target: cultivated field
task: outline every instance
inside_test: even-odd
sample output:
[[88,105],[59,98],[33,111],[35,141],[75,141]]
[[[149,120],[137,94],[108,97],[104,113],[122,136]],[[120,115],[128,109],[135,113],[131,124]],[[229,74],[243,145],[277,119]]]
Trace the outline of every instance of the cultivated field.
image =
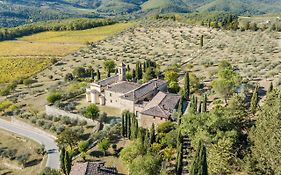
[[60,58],[76,51],[81,47],[85,47],[87,42],[93,42],[101,40],[107,37],[115,34],[135,24],[136,23],[120,23],[114,25],[99,27],[91,29],[79,31],[71,31],[49,32],[45,32],[33,35],[20,38],[14,41],[8,41],[0,42],[0,82],[6,82],[17,79],[21,77],[27,77],[41,70],[50,64],[50,58]]
[[0,58],[0,83],[5,82],[12,81],[10,80],[15,80],[33,75],[44,68],[50,64],[50,59],[46,58],[42,58],[38,57],[39,58],[34,57],[30,57],[24,58]]

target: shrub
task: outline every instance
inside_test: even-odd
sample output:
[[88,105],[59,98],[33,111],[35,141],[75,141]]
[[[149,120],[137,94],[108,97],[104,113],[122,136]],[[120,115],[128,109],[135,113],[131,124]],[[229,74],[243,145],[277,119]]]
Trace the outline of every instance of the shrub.
[[70,121],[72,126],[76,126],[78,124],[78,120],[76,119],[71,119],[71,121]]
[[41,127],[43,127],[43,126],[45,123],[46,122],[42,119],[38,119],[40,120],[37,120],[36,124]]
[[47,101],[52,104],[53,104],[57,101],[61,100],[62,99],[62,95],[61,94],[57,92],[52,92],[54,93],[49,94],[47,98]]
[[36,117],[33,117],[30,119],[31,123],[35,124],[36,122]]
[[56,122],[60,121],[60,117],[53,117],[53,121]]
[[82,121],[78,121],[78,125],[81,126],[87,125],[87,121],[83,120]]
[[65,127],[62,125],[60,125],[56,127],[56,133],[59,134],[65,130]]
[[69,117],[67,116],[63,116],[61,119],[62,123],[66,125],[72,124],[71,123],[71,121]]
[[42,145],[40,147],[35,149],[35,152],[40,155],[45,155],[46,153],[45,147],[46,146]]
[[25,167],[25,165],[27,162],[30,156],[30,154],[24,154],[22,155],[21,155],[17,157],[16,156],[16,160],[20,163]]
[[80,141],[78,144],[78,148],[80,153],[85,152],[89,146],[89,142],[87,141]]

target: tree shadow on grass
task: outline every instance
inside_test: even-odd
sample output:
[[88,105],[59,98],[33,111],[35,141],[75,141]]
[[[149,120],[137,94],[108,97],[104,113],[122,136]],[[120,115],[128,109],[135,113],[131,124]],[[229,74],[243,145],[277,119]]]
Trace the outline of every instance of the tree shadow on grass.
[[37,165],[43,160],[41,159],[35,159],[33,160],[32,160],[26,163],[25,166],[25,167],[29,167]]
[[89,155],[95,157],[99,157],[97,158],[104,156],[103,152],[101,151],[95,150],[91,152],[90,151]]

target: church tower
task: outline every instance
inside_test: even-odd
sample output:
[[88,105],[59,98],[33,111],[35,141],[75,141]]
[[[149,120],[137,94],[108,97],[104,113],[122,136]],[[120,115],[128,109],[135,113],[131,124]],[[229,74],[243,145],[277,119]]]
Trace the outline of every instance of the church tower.
[[126,79],[126,65],[122,62],[120,67],[118,69],[119,81],[125,81]]

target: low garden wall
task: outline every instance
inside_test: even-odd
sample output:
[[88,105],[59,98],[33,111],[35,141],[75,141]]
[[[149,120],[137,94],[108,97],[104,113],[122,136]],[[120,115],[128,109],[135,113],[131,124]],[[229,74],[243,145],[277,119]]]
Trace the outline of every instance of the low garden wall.
[[84,116],[77,114],[72,113],[59,109],[54,106],[52,106],[46,105],[45,107],[45,111],[47,115],[53,116],[57,117],[66,116],[72,119],[76,119],[80,121],[86,121],[88,125],[97,125],[97,123],[90,119],[84,117]]

